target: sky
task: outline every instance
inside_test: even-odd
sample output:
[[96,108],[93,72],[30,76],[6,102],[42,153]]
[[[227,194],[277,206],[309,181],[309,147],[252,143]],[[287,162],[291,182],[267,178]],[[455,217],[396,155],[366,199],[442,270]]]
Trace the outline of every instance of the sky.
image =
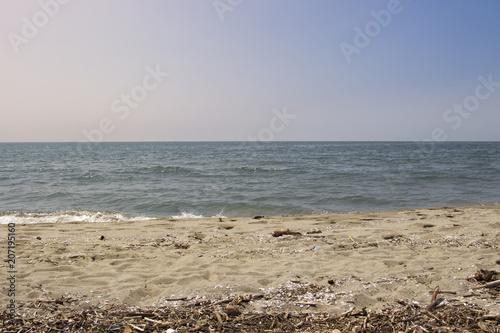
[[420,0],[341,1],[336,0],[119,0],[1,0],[0,8],[0,142],[198,141],[452,141],[461,140],[500,141],[500,1]]

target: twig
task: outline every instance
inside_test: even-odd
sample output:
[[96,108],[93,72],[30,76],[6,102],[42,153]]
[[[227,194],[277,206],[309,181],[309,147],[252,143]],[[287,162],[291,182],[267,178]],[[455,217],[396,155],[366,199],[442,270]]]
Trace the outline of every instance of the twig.
[[124,314],[125,316],[136,317],[134,316],[149,317],[154,317],[157,315],[153,313],[139,312],[128,312]]
[[439,286],[436,286],[432,296],[430,304],[426,307],[426,311],[428,315],[435,319],[439,322],[441,323],[442,321],[435,315],[431,312],[436,306],[437,304],[437,295],[439,291]]
[[426,309],[428,313],[429,312],[434,309],[436,305],[437,295],[439,291],[439,286],[436,286],[433,293],[430,304],[429,304]]
[[144,320],[154,323],[158,324],[162,324],[163,322],[151,319],[147,317],[144,317]]
[[473,287],[473,289],[489,288],[493,287],[498,286],[500,285],[500,280],[495,280],[497,281],[494,281],[487,283],[484,285]]
[[[458,293],[454,291],[444,291],[440,290],[439,293],[444,294],[452,294],[454,295]],[[429,291],[429,293],[433,294],[435,292],[433,291]]]
[[363,329],[366,329],[367,328],[367,324],[370,316],[368,313],[364,321],[363,325]]
[[144,332],[145,330],[141,328],[130,323],[128,323],[129,326],[139,331]]
[[482,320],[494,320],[499,321],[500,319],[500,315],[486,315],[484,316],[483,316]]
[[176,298],[165,298],[164,301],[180,301],[187,300],[187,297],[180,297]]
[[223,321],[219,312],[217,311],[215,311],[215,314],[219,323],[222,324],[223,324]]
[[317,305],[316,303],[310,302],[297,302],[294,304],[299,305],[304,305],[316,307]]
[[285,235],[303,235],[299,232],[292,231],[289,229],[285,230],[277,230],[272,233],[272,236],[275,237],[279,237]]
[[353,307],[352,309],[343,313],[339,315],[339,318],[341,318],[345,316],[346,317],[347,317],[352,313],[355,308]]
[[218,305],[232,302],[234,300],[232,299],[223,299],[225,300],[221,300],[214,303],[216,305]]

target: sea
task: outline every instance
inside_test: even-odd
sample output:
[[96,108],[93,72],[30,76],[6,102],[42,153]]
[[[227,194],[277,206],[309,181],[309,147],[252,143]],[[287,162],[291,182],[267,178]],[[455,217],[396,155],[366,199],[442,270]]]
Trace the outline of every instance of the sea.
[[500,142],[258,142],[174,142],[0,143],[0,223],[35,223],[83,221],[92,222],[125,221],[159,218],[169,218],[277,216],[281,215],[371,212],[446,206],[465,206],[498,205],[500,201]]

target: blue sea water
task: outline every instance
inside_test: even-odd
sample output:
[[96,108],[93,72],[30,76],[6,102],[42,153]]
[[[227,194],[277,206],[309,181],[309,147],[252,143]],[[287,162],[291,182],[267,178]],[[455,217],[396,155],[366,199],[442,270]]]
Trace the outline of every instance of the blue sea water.
[[500,142],[454,142],[432,143],[398,142],[140,142],[129,143],[0,143],[0,223],[17,222],[35,223],[39,222],[128,220],[147,217],[234,216],[311,214],[397,210],[439,206],[496,205],[500,202]]

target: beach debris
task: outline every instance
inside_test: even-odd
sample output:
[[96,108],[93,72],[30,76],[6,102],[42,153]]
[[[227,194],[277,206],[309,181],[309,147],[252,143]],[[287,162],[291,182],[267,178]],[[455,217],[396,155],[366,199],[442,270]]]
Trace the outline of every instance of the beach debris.
[[287,230],[277,230],[272,233],[272,236],[275,237],[279,237],[285,235],[303,235],[299,232],[292,231],[289,229],[285,229]]
[[495,326],[494,324],[483,322],[479,322],[478,325],[481,330],[488,333],[497,333],[498,331]]
[[173,244],[176,249],[187,249],[191,246],[187,243],[183,242],[177,242]]
[[[366,308],[350,310],[338,315],[318,311],[321,303],[316,301],[296,299],[293,295],[294,291],[290,289],[291,296],[287,296],[289,303],[303,307],[300,312],[291,312],[277,308],[263,313],[258,311],[243,311],[244,304],[238,305],[228,304],[222,311],[215,300],[205,299],[198,307],[184,306],[170,306],[143,308],[118,305],[111,308],[94,305],[83,311],[68,307],[54,307],[54,302],[44,302],[32,301],[19,304],[18,311],[20,316],[14,320],[10,320],[10,315],[6,309],[0,312],[0,332],[54,332],[58,331],[67,332],[97,333],[112,332],[121,333],[144,332],[160,332],[164,333],[187,332],[292,332],[298,331],[319,332],[485,332],[497,332],[497,327],[500,322],[500,315],[487,315],[486,311],[475,306],[460,304],[434,309],[441,319],[439,322],[426,320],[426,316],[422,316],[421,307],[415,303],[407,304],[402,307],[398,306],[387,307],[378,311],[370,311]],[[314,291],[314,285],[307,285],[296,288],[299,293]],[[247,295],[233,297],[244,299],[255,298]],[[437,288],[433,296],[433,302],[437,300]],[[266,295],[264,301],[270,296]]]
[[223,321],[221,316],[219,312],[217,311],[215,311],[215,314],[219,323],[222,324],[223,324]]
[[168,298],[162,299],[165,301],[182,301],[187,300],[187,297],[174,297],[172,298]]
[[426,311],[428,315],[435,319],[440,323],[441,323],[441,319],[440,319],[434,314],[432,312],[436,307],[442,300],[437,299],[437,297],[439,290],[439,286],[436,286],[433,293],[430,304],[426,307]]
[[322,231],[317,229],[314,230],[306,232],[306,234],[318,234],[322,233]]
[[383,236],[383,239],[387,240],[391,240],[403,237],[401,234],[391,234]]
[[195,238],[193,239],[202,240],[207,236],[204,235],[200,232],[195,232],[193,237]]
[[497,287],[495,286],[500,286],[500,280],[496,280],[496,281],[489,282],[483,285],[474,287],[473,289],[490,288]]
[[310,306],[315,307],[319,304],[312,302],[296,302],[295,304],[299,306]]
[[266,216],[262,216],[258,215],[256,216],[254,216],[253,219],[261,219],[265,217]]
[[469,280],[474,280],[478,282],[482,281],[487,282],[489,282],[500,279],[500,272],[496,271],[490,270],[479,269],[474,275],[471,279],[470,277]]
[[240,315],[243,312],[236,306],[228,306],[225,308],[225,312],[228,316],[233,317]]
[[130,327],[131,327],[141,332],[145,332],[145,329],[139,327],[130,323],[129,322]]
[[100,238],[101,242],[103,240],[105,240],[105,236],[103,235],[101,235]]
[[219,218],[219,222],[223,222],[223,220],[220,216]]

